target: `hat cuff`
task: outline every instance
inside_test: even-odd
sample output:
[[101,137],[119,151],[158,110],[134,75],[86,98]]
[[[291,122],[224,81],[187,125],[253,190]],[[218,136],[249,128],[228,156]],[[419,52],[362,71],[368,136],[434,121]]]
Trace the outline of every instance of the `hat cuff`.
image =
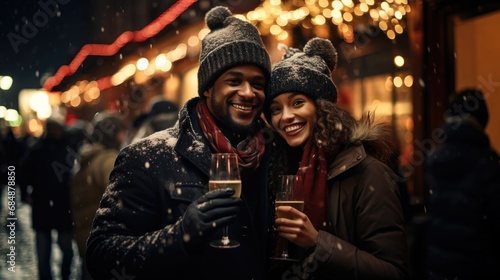
[[[273,75],[270,87],[270,93],[268,98],[272,99],[281,94],[287,92],[300,92],[314,99],[322,98],[336,103],[337,99],[337,90],[332,80],[324,74],[307,68],[282,67],[273,70],[272,76]],[[297,73],[301,73],[298,78]]]
[[269,80],[270,74],[270,64],[269,56],[265,48],[258,44],[247,41],[241,41],[239,42],[230,42],[215,49],[211,52],[202,60],[201,59],[198,74],[198,92],[201,97],[206,90],[207,90],[224,71],[236,66],[246,64],[254,64],[262,69],[267,80]]
[[[266,97],[266,106],[264,112],[266,118],[269,123],[271,119],[269,107],[272,100],[283,93],[296,92],[304,94],[308,96],[314,100],[319,99],[324,99],[336,103],[337,99],[337,88],[331,79],[322,73],[307,68],[285,67],[273,68],[271,82],[269,86],[269,93]],[[299,72],[301,76],[297,76]]]

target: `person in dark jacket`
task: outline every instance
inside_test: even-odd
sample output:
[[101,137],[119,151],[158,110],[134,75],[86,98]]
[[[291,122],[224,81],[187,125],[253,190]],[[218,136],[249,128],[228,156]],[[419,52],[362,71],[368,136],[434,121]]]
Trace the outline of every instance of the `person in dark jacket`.
[[[265,91],[270,75],[270,59],[257,30],[254,26],[231,15],[229,8],[215,7],[206,14],[206,22],[211,31],[203,38],[198,75],[198,96],[190,100],[180,109],[178,122],[171,128],[157,132],[123,148],[120,152],[110,176],[110,181],[95,216],[91,233],[87,243],[86,257],[89,270],[94,279],[223,279],[264,279],[264,268],[267,257],[266,243],[273,220],[273,212],[267,189],[267,163],[269,156],[266,147],[264,124],[260,117],[265,99]],[[211,155],[216,152],[232,152],[238,154],[242,180],[242,193],[239,199],[232,198],[233,189],[225,189],[208,192],[209,171]],[[241,246],[231,249],[211,248],[209,241],[221,238],[223,226],[229,226],[229,235],[240,242]]]
[[277,269],[278,265],[272,267],[269,279],[408,279],[407,247],[404,216],[395,174],[387,165],[391,154],[391,127],[385,123],[375,123],[373,113],[367,114],[358,122],[351,115],[336,104],[337,92],[331,76],[337,61],[337,53],[330,40],[314,38],[305,43],[303,51],[293,48],[287,48],[283,59],[273,66],[269,94],[266,101],[265,115],[278,136],[276,154],[272,160],[271,179],[283,174],[297,174],[303,179],[295,187],[304,189],[304,205],[303,212],[289,206],[278,206],[275,211],[291,214],[293,219],[277,218],[274,223],[280,237],[285,238],[296,247],[295,256],[300,261],[287,269]]
[[485,132],[489,116],[484,94],[479,89],[465,89],[455,96],[445,114],[445,121],[442,127],[442,144],[428,155],[426,165],[426,181],[429,188],[427,266],[430,280],[439,279],[500,279],[500,206],[498,202],[500,198],[500,159],[498,153],[491,147],[489,138]]
[[73,249],[73,231],[70,207],[70,187],[69,182],[74,162],[77,147],[71,144],[66,125],[58,119],[50,118],[45,122],[43,135],[38,140],[27,152],[21,163],[19,180],[21,187],[27,189],[31,186],[32,190],[25,199],[32,206],[32,226],[35,232],[39,280],[53,279],[51,260],[51,255],[53,251],[52,233],[57,231],[57,243],[62,253],[62,260],[60,274],[61,280],[68,280],[71,274],[71,266],[74,254]]

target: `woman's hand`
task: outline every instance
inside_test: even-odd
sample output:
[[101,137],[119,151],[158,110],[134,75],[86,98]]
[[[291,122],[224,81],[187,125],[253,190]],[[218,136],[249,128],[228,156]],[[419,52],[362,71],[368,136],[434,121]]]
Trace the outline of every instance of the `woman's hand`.
[[314,227],[308,217],[302,212],[290,206],[279,206],[276,208],[276,212],[280,212],[289,216],[293,216],[293,219],[283,218],[277,218],[275,221],[275,225],[276,229],[281,237],[285,238],[291,242],[302,248],[306,250],[315,245],[318,235],[318,231]]

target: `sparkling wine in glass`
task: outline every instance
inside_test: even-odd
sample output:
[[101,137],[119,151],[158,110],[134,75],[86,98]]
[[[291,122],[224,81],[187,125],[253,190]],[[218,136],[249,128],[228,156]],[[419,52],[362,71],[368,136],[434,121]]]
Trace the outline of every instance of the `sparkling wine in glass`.
[[[290,206],[302,212],[303,212],[304,204],[303,192],[301,187],[299,183],[300,177],[296,175],[279,175],[279,183],[278,189],[276,193],[275,204],[276,207],[281,206]],[[288,240],[284,238],[283,243],[283,249],[279,257],[273,257],[272,259],[278,260],[293,261],[298,261],[295,259],[289,257],[288,250]],[[277,212],[277,217],[282,218],[293,219],[293,217],[290,213]]]
[[[236,191],[232,197],[239,198],[241,194],[241,181],[238,164],[238,158],[236,154],[232,153],[216,153],[212,155],[211,166],[209,173],[209,191],[227,188],[232,188]],[[238,241],[229,239],[227,225],[223,229],[223,235],[221,239],[209,242],[211,246],[217,248],[234,248],[240,245]]]

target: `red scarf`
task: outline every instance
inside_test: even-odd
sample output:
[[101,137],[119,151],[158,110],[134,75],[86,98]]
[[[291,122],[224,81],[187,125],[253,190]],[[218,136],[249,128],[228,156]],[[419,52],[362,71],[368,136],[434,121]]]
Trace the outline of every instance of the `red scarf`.
[[328,223],[326,215],[327,189],[327,161],[326,161],[324,149],[315,144],[311,137],[306,144],[303,154],[299,169],[297,173],[301,178],[302,188],[304,188],[304,212],[312,222],[316,229],[320,230],[328,230]]
[[[327,190],[327,161],[326,161],[324,149],[315,144],[311,137],[304,148],[302,159],[297,174],[301,178],[293,188],[302,188],[304,199],[304,212],[317,230],[322,230],[327,231],[329,230],[326,212]],[[275,235],[276,240],[274,256],[280,256],[283,249],[283,238],[276,236]]]
[[196,112],[199,119],[200,126],[203,133],[207,139],[214,153],[235,153],[238,155],[241,172],[252,171],[258,167],[265,150],[265,145],[262,133],[256,129],[253,136],[250,136],[246,139],[242,141],[234,148],[229,141],[221,131],[216,124],[211,113],[209,111],[205,101],[200,101],[196,108]]

